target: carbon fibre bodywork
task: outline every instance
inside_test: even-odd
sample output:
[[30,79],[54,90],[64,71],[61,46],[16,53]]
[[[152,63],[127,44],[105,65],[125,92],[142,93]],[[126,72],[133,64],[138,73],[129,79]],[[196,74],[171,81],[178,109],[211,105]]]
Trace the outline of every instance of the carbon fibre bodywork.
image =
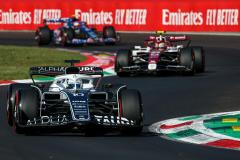
[[[33,85],[19,84],[11,84],[10,89],[15,88],[15,94],[7,97],[13,99],[13,101],[9,100],[8,102],[12,108],[8,107],[7,114],[11,113],[12,117],[8,117],[9,121],[12,121],[14,127],[17,131],[35,127],[52,128],[57,127],[78,128],[82,129],[87,128],[90,126],[100,126],[103,128],[137,128],[141,129],[143,125],[142,122],[142,104],[140,94],[138,91],[134,91],[136,99],[127,99],[125,95],[133,91],[128,91],[127,86],[122,84],[109,84],[99,85],[103,75],[103,71],[100,67],[84,66],[78,67],[70,66],[72,67],[54,66],[39,66],[30,68],[30,75],[33,80]],[[54,80],[50,83],[39,83],[35,82],[33,76],[36,76],[54,76]],[[131,108],[137,107],[137,117],[135,111],[131,112]],[[132,103],[125,105],[126,101],[132,101]],[[127,109],[130,107],[130,113]]]

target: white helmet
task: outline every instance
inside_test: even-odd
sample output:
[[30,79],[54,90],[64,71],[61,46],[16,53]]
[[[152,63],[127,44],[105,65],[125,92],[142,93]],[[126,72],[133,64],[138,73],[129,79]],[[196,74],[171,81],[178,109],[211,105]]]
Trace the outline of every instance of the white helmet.
[[81,89],[82,87],[82,83],[81,79],[73,80],[75,79],[67,78],[63,78],[55,80],[51,85],[50,84],[49,91],[56,91],[54,92],[60,91],[65,89],[70,90],[74,90]]
[[65,89],[70,90],[88,89],[94,89],[93,79],[91,78],[86,78],[79,75],[73,74],[72,75],[62,76],[56,77],[56,78],[52,84],[50,85],[49,90],[50,91],[58,92]]
[[160,42],[158,45],[159,48],[165,48],[165,43],[164,42]]

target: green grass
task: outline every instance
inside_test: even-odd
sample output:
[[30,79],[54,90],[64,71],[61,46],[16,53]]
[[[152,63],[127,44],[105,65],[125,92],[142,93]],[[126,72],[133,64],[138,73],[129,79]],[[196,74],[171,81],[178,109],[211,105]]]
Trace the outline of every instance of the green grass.
[[76,52],[59,51],[59,50],[49,48],[29,47],[10,46],[6,46],[0,45],[0,80],[5,80],[24,79],[28,79],[29,77],[29,68],[32,66],[46,66],[48,65],[53,66],[57,66],[61,65],[65,66],[64,60],[69,59],[76,59],[81,61],[85,61],[85,57]]

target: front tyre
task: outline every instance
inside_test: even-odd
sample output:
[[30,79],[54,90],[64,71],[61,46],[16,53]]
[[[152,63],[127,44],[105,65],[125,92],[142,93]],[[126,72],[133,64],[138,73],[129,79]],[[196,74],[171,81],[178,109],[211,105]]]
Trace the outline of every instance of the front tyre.
[[28,130],[23,126],[26,126],[28,120],[31,120],[39,115],[40,99],[38,91],[32,88],[30,89],[21,89],[17,91],[16,90],[15,99],[14,116],[13,123],[14,131],[18,134],[23,134],[27,132]]
[[13,112],[15,104],[15,95],[17,90],[31,88],[29,84],[14,83],[16,84],[11,84],[8,86],[7,97],[7,118],[9,126],[12,126],[13,124]]
[[42,45],[47,45],[51,42],[52,32],[49,28],[48,26],[43,26],[45,27],[40,27],[36,30],[35,35],[35,39],[40,47]]
[[143,128],[143,112],[141,95],[139,91],[135,90],[122,90],[120,93],[120,103],[122,111],[121,110],[122,117],[126,118],[129,120],[131,120],[135,122],[134,126],[132,126],[125,128],[121,130],[123,134],[132,135],[136,135],[140,134]]
[[74,30],[71,28],[63,28],[61,31],[60,35],[61,37],[61,44],[63,47],[69,45],[67,44],[71,44],[74,37]]
[[[108,38],[117,39],[117,35],[114,27],[112,26],[105,26],[103,29],[103,38],[106,39]],[[105,42],[106,45],[113,45],[116,43],[114,42]]]

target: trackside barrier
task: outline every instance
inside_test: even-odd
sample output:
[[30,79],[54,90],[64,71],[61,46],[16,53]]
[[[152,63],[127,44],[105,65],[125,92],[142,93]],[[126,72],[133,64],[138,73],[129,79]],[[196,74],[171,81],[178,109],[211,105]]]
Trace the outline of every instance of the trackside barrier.
[[[196,32],[240,32],[240,20],[239,16],[240,8],[240,0],[202,0],[198,1],[194,0],[0,0],[0,30],[34,30],[43,23],[43,19],[48,18],[52,18],[69,17],[73,15],[79,16],[78,18],[99,29],[104,25],[114,25],[118,31],[153,31],[158,30]],[[58,22],[50,26],[55,27],[60,25]]]

